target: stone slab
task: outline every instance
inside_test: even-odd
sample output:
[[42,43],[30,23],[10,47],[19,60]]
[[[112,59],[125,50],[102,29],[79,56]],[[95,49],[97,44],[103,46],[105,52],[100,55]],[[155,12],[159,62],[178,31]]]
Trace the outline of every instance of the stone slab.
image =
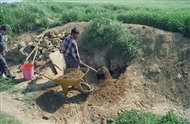
[[66,64],[64,59],[63,54],[62,55],[59,51],[55,51],[57,52],[54,52],[50,54],[49,55],[51,61],[55,69],[58,74],[61,73],[63,74],[63,72],[66,68]]

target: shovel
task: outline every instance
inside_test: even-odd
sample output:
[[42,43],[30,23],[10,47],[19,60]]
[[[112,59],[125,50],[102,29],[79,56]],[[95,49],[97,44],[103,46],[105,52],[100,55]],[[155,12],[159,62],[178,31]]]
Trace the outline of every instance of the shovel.
[[33,64],[38,51],[38,49],[37,49],[34,56],[33,60],[31,64]]
[[[49,28],[47,28],[43,35],[42,35],[40,39],[35,47],[25,60],[23,60],[21,65],[26,64],[30,63],[29,62],[28,60],[32,54],[38,47],[38,46],[40,43],[40,42],[44,36],[48,29]],[[36,51],[36,53],[37,53],[37,52]],[[34,58],[35,58],[35,57],[34,56]]]
[[94,71],[95,73],[96,71],[96,75],[98,79],[112,79],[112,77],[109,71],[106,67],[103,67],[97,70],[82,62],[81,64]]
[[82,62],[81,64],[94,71],[97,73],[98,71],[95,69],[86,64]]

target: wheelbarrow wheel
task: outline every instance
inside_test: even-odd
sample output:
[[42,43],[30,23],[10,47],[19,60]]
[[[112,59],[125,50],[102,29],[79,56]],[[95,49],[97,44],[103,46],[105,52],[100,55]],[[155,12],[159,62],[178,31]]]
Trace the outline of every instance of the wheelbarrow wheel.
[[91,93],[92,92],[94,88],[87,83],[83,82],[80,82],[80,86],[82,87],[75,86],[77,87],[74,86],[74,89],[78,90],[83,94],[87,95]]

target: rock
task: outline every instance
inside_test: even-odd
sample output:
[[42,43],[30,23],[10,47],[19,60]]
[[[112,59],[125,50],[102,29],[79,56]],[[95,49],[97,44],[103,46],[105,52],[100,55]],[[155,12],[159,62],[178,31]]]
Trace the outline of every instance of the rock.
[[19,57],[22,59],[26,59],[27,55],[24,50],[26,48],[22,47],[19,51]]
[[21,61],[19,55],[18,54],[10,53],[10,52],[6,54],[6,59],[11,60],[15,62],[17,62]]
[[32,48],[33,49],[37,44],[34,42],[30,42],[27,44],[27,48]]
[[48,120],[52,115],[47,113],[43,115],[42,119]]
[[158,68],[160,67],[156,64],[154,64],[150,66],[149,69],[149,73],[160,73],[162,71]]
[[55,38],[50,42],[54,45],[52,46],[57,46],[58,42],[56,38]]
[[44,60],[45,62],[46,58],[44,55],[40,55],[39,58],[40,60]]
[[9,52],[18,54],[19,52],[19,47],[15,46],[16,47],[12,47],[9,51]]
[[45,39],[41,42],[40,47],[47,48],[48,48],[48,47],[50,43],[50,41],[46,39]]
[[114,122],[114,119],[112,118],[107,118],[107,122],[110,123]]
[[26,46],[26,44],[25,43],[21,41],[21,42],[17,44],[18,48],[21,49],[21,48]]
[[48,52],[46,48],[42,49],[42,54],[46,54]]
[[57,37],[59,35],[59,31],[57,30],[53,30],[54,33]]
[[59,51],[59,49],[57,48],[53,48],[52,51],[53,52]]
[[21,60],[19,56],[17,55],[16,54],[13,58],[13,61],[16,62],[20,62]]
[[169,54],[169,44],[167,43],[163,43],[161,46],[161,52],[160,50],[161,55],[166,56]]
[[160,73],[162,71],[158,68],[160,67],[156,64],[152,64],[154,65],[150,65],[150,68],[149,66],[148,71],[146,75],[149,79],[150,78],[154,77]]
[[101,124],[107,124],[106,118],[102,118],[101,120]]

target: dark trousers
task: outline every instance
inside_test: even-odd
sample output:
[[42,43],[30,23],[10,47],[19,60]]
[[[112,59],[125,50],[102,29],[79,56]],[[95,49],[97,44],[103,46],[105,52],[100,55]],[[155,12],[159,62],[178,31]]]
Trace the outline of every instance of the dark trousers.
[[5,56],[0,54],[0,76],[4,75],[2,74],[4,73],[6,77],[11,77],[12,76],[8,68],[5,57],[3,57]]
[[66,63],[66,67],[69,68],[80,68],[79,64],[78,63],[74,58],[73,56],[69,55],[68,56],[64,56]]

